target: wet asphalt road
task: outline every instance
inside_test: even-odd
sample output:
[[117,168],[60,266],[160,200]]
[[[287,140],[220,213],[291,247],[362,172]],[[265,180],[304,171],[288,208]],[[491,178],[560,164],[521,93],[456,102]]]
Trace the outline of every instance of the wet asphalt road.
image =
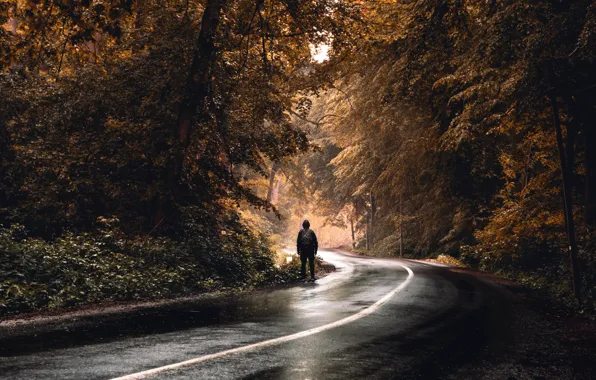
[[[479,360],[496,361],[511,348],[508,326],[513,317],[508,296],[499,288],[467,274],[443,267],[413,261],[356,257],[325,250],[320,255],[336,266],[338,270],[314,283],[302,284],[291,288],[262,292],[194,309],[187,306],[165,311],[161,310],[133,316],[126,320],[102,321],[101,326],[88,327],[82,331],[54,331],[39,338],[6,343],[0,350],[0,379],[107,379],[128,375],[305,331],[371,311],[371,313],[337,326],[289,341],[212,358],[189,366],[160,372],[150,377],[156,379],[425,379],[447,378],[452,373]],[[401,288],[381,305],[375,304],[402,284]],[[404,265],[413,271],[410,276]]]

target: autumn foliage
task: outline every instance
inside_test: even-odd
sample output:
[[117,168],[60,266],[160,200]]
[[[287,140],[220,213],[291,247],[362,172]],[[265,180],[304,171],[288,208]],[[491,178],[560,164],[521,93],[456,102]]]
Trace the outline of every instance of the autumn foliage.
[[[596,270],[593,239],[596,227],[596,50],[596,6],[593,1],[496,1],[428,0],[406,1],[262,0],[146,1],[134,0],[0,1],[0,255],[0,303],[18,312],[23,304],[32,309],[64,304],[63,293],[78,303],[149,296],[157,286],[171,289],[167,296],[204,289],[206,283],[251,285],[265,281],[262,272],[275,276],[267,234],[278,244],[296,227],[287,224],[311,212],[331,224],[348,229],[355,247],[376,255],[422,257],[449,254],[474,267],[502,272],[573,303],[573,295],[587,308],[593,308]],[[90,298],[75,295],[82,285],[81,272],[98,283]],[[103,279],[124,275],[123,288],[102,292]],[[317,64],[310,59],[315,46],[329,47],[329,60]],[[47,259],[71,263],[60,273],[51,272]],[[141,287],[132,280],[139,271],[153,273]]]
[[323,151],[302,162],[313,175],[304,182],[311,183],[315,201],[333,224],[338,221],[356,228],[354,244],[377,255],[426,257],[447,253],[479,268],[508,274],[536,288],[549,289],[560,299],[573,300],[573,292],[586,300],[589,309],[594,299],[594,205],[596,92],[595,59],[596,5],[590,1],[562,2],[426,0],[408,1],[362,2],[363,22],[353,28],[363,39],[350,50],[335,55],[327,65],[335,71],[337,80],[323,95],[310,98],[309,114],[297,118],[296,122],[316,131]]
[[[271,204],[247,184],[254,178],[267,177],[270,164],[309,149],[306,133],[292,126],[288,111],[297,92],[320,87],[320,82],[309,75],[310,57],[309,43],[327,41],[329,33],[339,37],[350,11],[338,3],[322,0],[303,2],[249,1],[134,1],[130,0],[82,1],[18,1],[0,1],[0,176],[0,305],[11,312],[113,299],[128,299],[165,296],[204,290],[204,283],[245,287],[265,282],[274,273],[272,252],[264,235],[240,218],[238,206],[274,211]],[[106,232],[102,222],[106,220],[114,220]]]

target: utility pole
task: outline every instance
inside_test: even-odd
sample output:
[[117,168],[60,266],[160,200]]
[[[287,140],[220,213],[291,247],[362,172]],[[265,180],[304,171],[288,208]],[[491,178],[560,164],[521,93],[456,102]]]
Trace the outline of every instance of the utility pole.
[[352,213],[350,216],[351,238],[352,238],[352,248],[355,248],[355,237],[354,222],[354,218]]
[[374,248],[374,221],[375,205],[375,201],[374,196],[372,190],[370,193],[370,248]]
[[403,198],[400,194],[400,201],[399,210],[400,215],[399,222],[400,244],[400,257],[403,257],[403,230],[402,221],[403,217],[402,210],[402,198]]

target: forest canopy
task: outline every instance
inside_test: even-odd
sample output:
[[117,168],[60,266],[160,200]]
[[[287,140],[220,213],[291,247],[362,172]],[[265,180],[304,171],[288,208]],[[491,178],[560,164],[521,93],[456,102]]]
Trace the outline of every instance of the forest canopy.
[[320,212],[329,222],[351,224],[354,244],[377,255],[427,257],[443,253],[457,257],[469,265],[492,271],[502,271],[535,288],[549,289],[560,298],[571,299],[571,294],[594,299],[595,160],[596,80],[594,67],[596,6],[592,1],[560,2],[502,1],[397,1],[363,2],[361,39],[347,50],[333,54],[328,66],[336,76],[332,86],[319,96],[311,97],[310,115],[298,118],[300,123],[316,130],[323,150],[302,160],[310,175],[305,182],[310,184]]
[[[596,69],[596,6],[593,1],[498,1],[428,0],[405,1],[267,0],[245,1],[227,0],[0,0],[0,304],[10,312],[115,299],[148,298],[160,287],[168,296],[234,284],[255,285],[280,275],[274,268],[273,251],[303,215],[313,215],[331,225],[349,230],[353,246],[374,255],[424,257],[446,253],[486,270],[501,271],[537,288],[547,288],[564,299],[583,298],[590,307],[595,295],[594,233],[596,226]],[[318,47],[328,51],[328,59],[312,58]]]

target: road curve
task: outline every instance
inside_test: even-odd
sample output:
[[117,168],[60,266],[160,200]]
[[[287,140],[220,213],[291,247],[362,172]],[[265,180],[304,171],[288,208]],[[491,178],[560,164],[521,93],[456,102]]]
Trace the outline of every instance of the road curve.
[[216,305],[210,314],[217,317],[205,318],[204,311],[183,309],[165,313],[153,313],[125,322],[130,326],[115,335],[115,325],[98,335],[96,328],[85,340],[70,341],[55,348],[47,345],[14,351],[3,350],[0,359],[0,377],[14,379],[102,379],[121,378],[129,380],[138,378],[169,379],[397,379],[443,378],[478,360],[497,358],[508,350],[510,341],[507,327],[511,317],[507,295],[494,285],[448,268],[408,260],[367,258],[322,250],[321,257],[337,266],[337,271],[317,281],[290,288],[258,293]]

